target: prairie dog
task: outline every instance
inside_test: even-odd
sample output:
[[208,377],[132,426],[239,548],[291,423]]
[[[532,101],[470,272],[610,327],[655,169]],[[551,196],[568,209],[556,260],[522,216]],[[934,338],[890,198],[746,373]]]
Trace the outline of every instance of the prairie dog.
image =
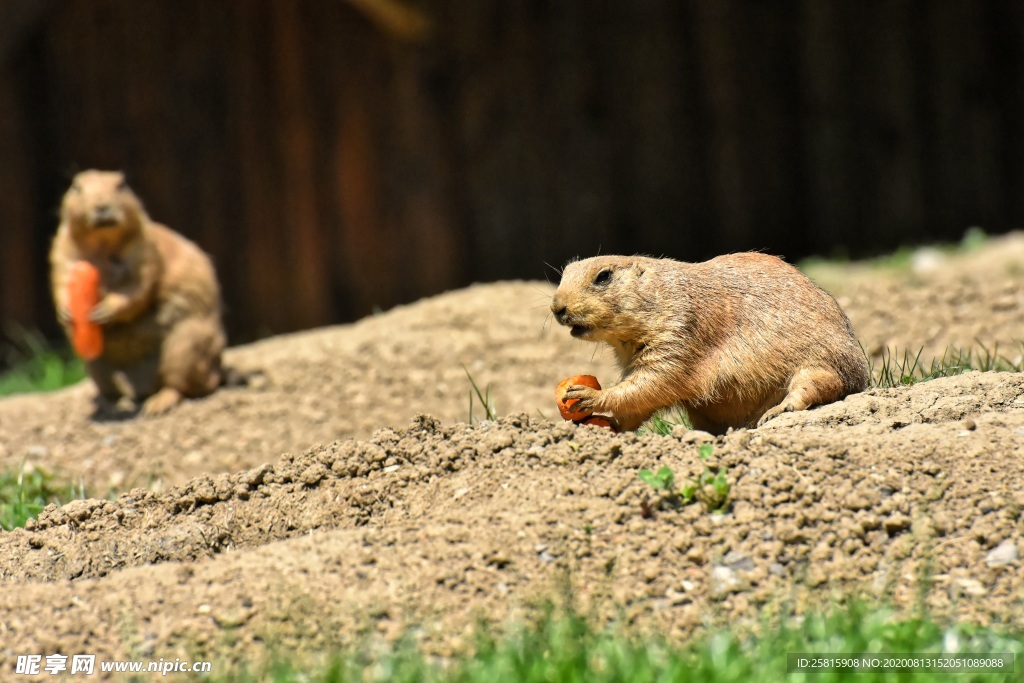
[[68,275],[71,264],[78,260],[90,261],[100,272],[100,298],[89,318],[103,327],[104,347],[102,354],[85,365],[98,390],[99,408],[125,398],[142,403],[142,412],[149,415],[163,413],[185,398],[209,395],[221,382],[221,356],[226,340],[221,323],[221,302],[217,279],[210,259],[192,242],[167,227],[152,221],[120,172],[89,170],[77,174],[62,200],[61,220],[50,251],[52,293],[59,319],[70,336],[68,308]]
[[783,412],[833,402],[865,388],[870,377],[867,362],[848,319],[836,300],[795,268],[775,257],[757,253],[738,253],[698,263],[642,257],[602,256],[567,264],[550,308],[559,323],[571,328],[572,337],[610,344],[623,371],[619,384],[602,391],[580,386],[570,388],[565,398],[580,398],[579,408],[612,415],[621,430],[635,430],[656,411],[680,403],[695,428],[719,434],[731,427],[756,427]]

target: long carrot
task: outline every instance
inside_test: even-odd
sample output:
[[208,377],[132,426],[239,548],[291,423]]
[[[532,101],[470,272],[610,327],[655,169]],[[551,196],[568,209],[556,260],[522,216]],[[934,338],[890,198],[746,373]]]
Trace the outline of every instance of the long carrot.
[[72,324],[72,343],[76,352],[85,360],[92,360],[101,355],[103,348],[103,335],[101,326],[89,320],[89,315],[99,299],[99,285],[100,275],[98,269],[87,261],[79,260],[72,264],[69,276],[69,306]]

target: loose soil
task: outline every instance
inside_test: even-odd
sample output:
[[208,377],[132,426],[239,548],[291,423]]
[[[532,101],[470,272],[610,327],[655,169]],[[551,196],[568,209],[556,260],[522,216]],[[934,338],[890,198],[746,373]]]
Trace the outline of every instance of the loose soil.
[[[281,337],[229,350],[226,361],[244,381],[154,419],[92,420],[88,383],[55,393],[0,400],[0,468],[41,467],[102,496],[110,489],[123,492],[115,500],[91,499],[49,508],[26,528],[0,535],[0,671],[12,672],[17,654],[97,654],[100,659],[211,659],[222,673],[233,662],[256,662],[271,649],[302,657],[368,637],[414,636],[427,651],[444,656],[467,648],[479,619],[501,624],[524,616],[571,584],[580,608],[682,638],[713,623],[749,623],[858,594],[909,610],[923,601],[934,613],[984,624],[1024,623],[1024,572],[1020,571],[1024,501],[1024,375],[979,372],[893,389],[872,389],[833,405],[781,416],[757,430],[740,430],[716,439],[678,426],[671,436],[623,434],[559,421],[554,407],[553,388],[562,377],[585,372],[613,385],[616,373],[607,354],[551,325],[546,306],[552,289],[547,283],[505,282],[452,292],[349,325]],[[819,279],[837,293],[869,351],[893,345],[935,353],[981,341],[1013,356],[1024,333],[1024,236],[1012,235],[916,269],[850,267],[822,272]],[[679,482],[696,479],[703,467],[697,451],[705,441],[715,448],[706,465],[727,468],[733,506],[723,515],[661,499],[635,475],[642,468],[672,467]],[[468,424],[470,399],[468,372],[482,390],[488,385],[501,418]]]

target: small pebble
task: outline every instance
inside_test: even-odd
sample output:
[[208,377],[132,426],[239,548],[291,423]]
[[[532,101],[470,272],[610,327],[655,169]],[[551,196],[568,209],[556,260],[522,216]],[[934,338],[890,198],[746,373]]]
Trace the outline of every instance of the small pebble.
[[987,554],[985,560],[989,567],[997,567],[1017,564],[1019,560],[1019,551],[1016,543],[1011,539],[1007,539]]
[[743,583],[733,570],[724,566],[717,566],[712,570],[711,581],[711,593],[713,598],[722,598],[729,594],[742,590]]
[[722,565],[727,567],[735,571],[750,571],[754,570],[756,566],[753,560],[748,556],[736,551],[729,551],[722,559]]
[[981,582],[974,579],[962,578],[956,581],[954,585],[960,589],[965,594],[975,596],[980,596],[985,595],[987,591]]

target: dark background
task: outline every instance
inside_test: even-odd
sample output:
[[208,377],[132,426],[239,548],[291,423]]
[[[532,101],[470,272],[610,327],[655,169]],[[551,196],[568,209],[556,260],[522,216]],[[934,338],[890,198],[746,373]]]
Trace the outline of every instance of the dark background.
[[1024,2],[1003,0],[741,2],[724,0],[0,0],[0,321],[56,333],[48,289],[46,256],[61,195],[75,169],[123,168],[153,217],[197,241],[215,260],[224,288],[229,332],[234,341],[347,320],[478,280],[557,277],[548,267],[580,254],[639,252],[696,261],[732,250],[761,249],[795,260],[811,254],[870,255],[904,244],[958,239],[970,225],[1001,233],[1024,223]]

